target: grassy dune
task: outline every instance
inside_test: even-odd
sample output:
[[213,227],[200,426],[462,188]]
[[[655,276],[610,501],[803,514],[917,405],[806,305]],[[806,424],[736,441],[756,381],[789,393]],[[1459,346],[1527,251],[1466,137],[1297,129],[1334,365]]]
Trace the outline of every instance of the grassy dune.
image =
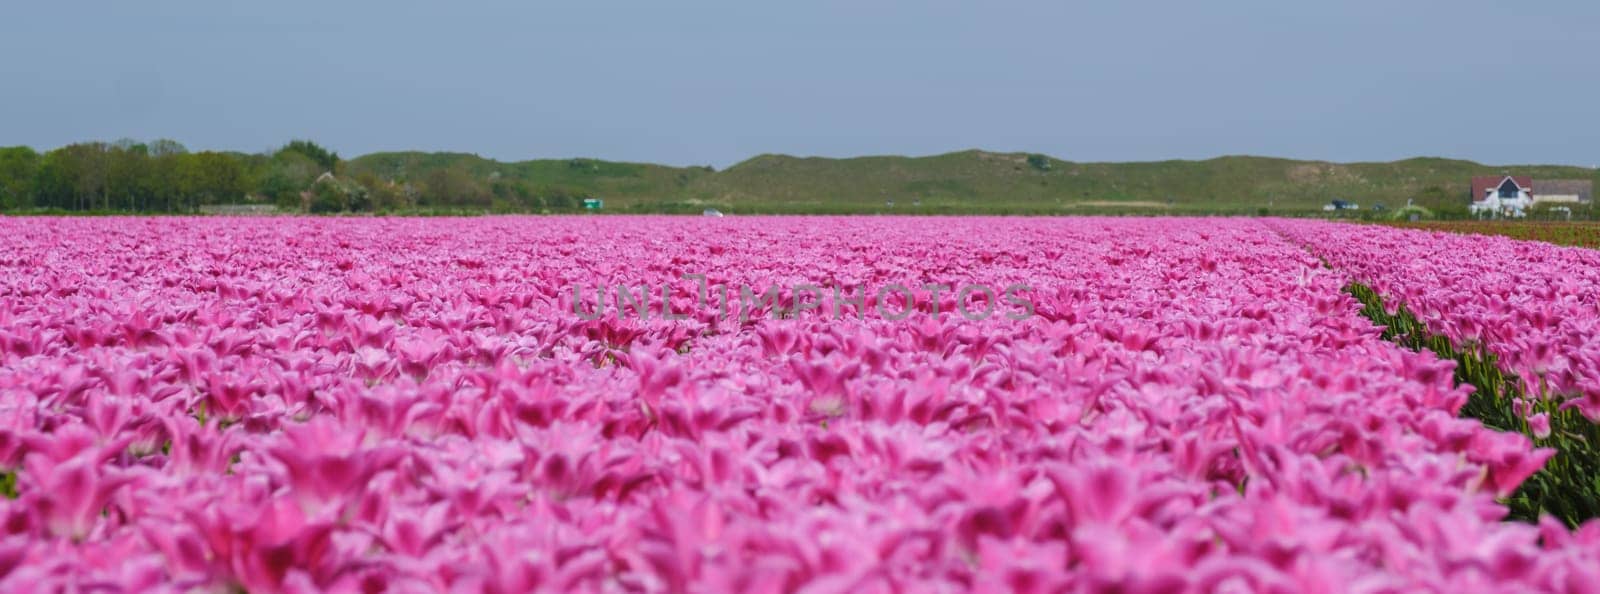
[[718,172],[702,167],[676,167],[585,159],[500,162],[460,153],[377,153],[356,158],[348,164],[350,172],[368,171],[385,178],[420,178],[433,168],[457,166],[484,180],[501,177],[576,190],[606,198],[608,211],[696,212],[705,207],[740,213],[832,213],[1233,214],[1291,214],[1316,211],[1329,200],[1340,197],[1366,206],[1381,202],[1395,208],[1409,200],[1439,211],[1464,210],[1470,176],[1510,172],[1544,178],[1600,178],[1595,169],[1566,166],[1493,166],[1458,160],[1419,158],[1387,163],[1332,163],[1234,155],[1201,161],[1082,163],[1035,155],[971,150],[927,157],[876,156],[840,159],[763,154]]

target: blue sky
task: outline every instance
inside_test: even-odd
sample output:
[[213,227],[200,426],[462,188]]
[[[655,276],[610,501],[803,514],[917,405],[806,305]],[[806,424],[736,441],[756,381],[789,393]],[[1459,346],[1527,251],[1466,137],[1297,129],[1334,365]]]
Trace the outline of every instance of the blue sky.
[[1600,164],[1600,4],[1591,0],[1510,1],[1154,2],[939,1],[673,2],[241,2],[190,0],[154,3],[29,2],[0,6],[0,143],[50,148],[78,140],[172,137],[196,149],[262,150],[306,136],[348,155],[402,149],[465,151],[505,160],[577,156],[723,167],[758,153],[834,156],[938,153],[969,148],[1039,152],[1077,161],[1153,160],[1251,154],[1345,161],[1387,160],[1421,155],[1466,158],[1489,163]]

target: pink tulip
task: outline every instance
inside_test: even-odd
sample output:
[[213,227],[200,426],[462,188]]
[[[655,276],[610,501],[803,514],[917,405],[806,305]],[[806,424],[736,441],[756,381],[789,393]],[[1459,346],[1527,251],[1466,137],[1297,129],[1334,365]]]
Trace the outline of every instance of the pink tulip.
[[1546,439],[1550,437],[1551,433],[1550,417],[1548,413],[1541,412],[1528,417],[1527,421],[1534,436],[1539,439]]
[[136,475],[128,472],[101,468],[91,455],[80,455],[64,461],[54,461],[41,454],[32,454],[25,460],[23,472],[29,482],[26,486],[33,508],[49,533],[59,537],[78,539],[86,537],[99,521],[114,492],[136,479]]

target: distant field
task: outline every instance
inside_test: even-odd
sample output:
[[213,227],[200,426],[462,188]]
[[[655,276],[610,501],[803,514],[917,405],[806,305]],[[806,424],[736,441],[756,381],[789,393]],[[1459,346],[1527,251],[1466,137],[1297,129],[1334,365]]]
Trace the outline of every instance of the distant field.
[[1498,235],[1519,239],[1541,241],[1561,245],[1600,248],[1600,222],[1540,222],[1518,221],[1432,221],[1428,222],[1398,222],[1389,224],[1397,227],[1425,229],[1467,234]]

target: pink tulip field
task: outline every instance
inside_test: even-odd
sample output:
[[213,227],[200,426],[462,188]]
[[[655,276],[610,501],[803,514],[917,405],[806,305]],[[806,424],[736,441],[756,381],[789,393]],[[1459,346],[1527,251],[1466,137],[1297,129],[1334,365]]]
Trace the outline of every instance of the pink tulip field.
[[1274,226],[1350,276],[1352,293],[1365,301],[1364,314],[1388,327],[1386,333],[1399,342],[1458,361],[1457,379],[1477,387],[1461,413],[1496,429],[1519,432],[1556,451],[1554,458],[1507,500],[1515,517],[1531,521],[1549,513],[1573,526],[1600,513],[1600,395],[1600,252],[1493,236],[1466,236],[1436,232],[1401,232],[1379,227],[1329,225],[1302,221],[1274,221]]
[[1600,412],[1596,252],[1528,242],[1310,221],[1145,218],[647,217],[442,218],[0,218],[0,592],[661,592],[820,593],[1600,592],[1600,522],[1507,521],[1509,501],[1566,448],[1536,426],[1495,427],[1463,413],[1476,388],[1456,382],[1459,362],[1389,341],[1346,287],[1363,282],[1457,345],[1481,344],[1542,403],[1519,408],[1526,420],[1557,411]]
[[1600,421],[1600,251],[1562,247],[1495,236],[1459,235],[1440,232],[1401,232],[1381,227],[1332,225],[1301,221],[1287,223],[1288,233],[1310,244],[1335,267],[1346,270],[1381,293],[1406,304],[1430,329],[1461,345],[1480,344],[1523,380],[1527,392],[1550,392],[1572,401],[1590,420]]

